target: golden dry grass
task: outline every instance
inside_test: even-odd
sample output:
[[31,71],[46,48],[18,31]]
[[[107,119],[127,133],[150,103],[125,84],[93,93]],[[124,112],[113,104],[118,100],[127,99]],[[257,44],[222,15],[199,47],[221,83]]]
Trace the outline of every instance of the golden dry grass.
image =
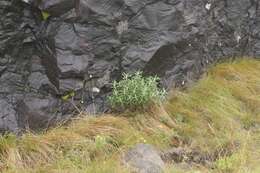
[[68,125],[55,128],[41,134],[34,134],[29,132],[18,138],[11,134],[0,137],[0,171],[8,173],[125,173],[130,172],[121,165],[120,158],[121,154],[131,146],[137,143],[149,143],[154,145],[160,149],[164,149],[175,146],[182,146],[199,149],[202,152],[210,154],[225,151],[227,148],[235,151],[232,155],[226,156],[222,156],[213,163],[215,168],[214,170],[201,165],[187,170],[171,165],[167,168],[166,172],[222,172],[245,173],[249,172],[256,173],[260,172],[260,168],[258,164],[260,161],[260,89],[260,62],[256,60],[246,58],[235,62],[223,63],[211,68],[202,78],[198,83],[185,91],[173,91],[167,102],[162,105],[156,105],[144,113],[125,113],[118,115],[106,115],[95,118],[93,117],[82,117],[74,120]]

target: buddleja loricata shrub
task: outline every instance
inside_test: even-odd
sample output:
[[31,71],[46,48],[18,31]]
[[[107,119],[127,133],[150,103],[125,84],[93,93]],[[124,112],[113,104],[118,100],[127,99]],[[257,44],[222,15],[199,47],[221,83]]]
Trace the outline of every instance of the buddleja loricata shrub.
[[109,102],[112,107],[113,108],[117,110],[128,109],[132,110],[135,109],[143,108],[152,103],[160,101],[164,98],[166,94],[165,90],[161,89],[157,87],[159,79],[158,77],[144,77],[141,72],[137,72],[131,75],[129,74],[123,74],[123,78],[120,82],[114,81],[113,84],[113,89],[112,94],[109,98]]

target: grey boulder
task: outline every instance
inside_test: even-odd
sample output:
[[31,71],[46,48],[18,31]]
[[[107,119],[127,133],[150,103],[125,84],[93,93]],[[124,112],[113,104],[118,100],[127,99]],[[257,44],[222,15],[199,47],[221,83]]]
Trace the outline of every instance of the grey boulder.
[[126,152],[126,153],[123,158],[123,160],[124,164],[134,172],[139,173],[162,173],[165,165],[160,156],[159,152],[152,146],[148,144],[138,144],[133,147],[133,148]]

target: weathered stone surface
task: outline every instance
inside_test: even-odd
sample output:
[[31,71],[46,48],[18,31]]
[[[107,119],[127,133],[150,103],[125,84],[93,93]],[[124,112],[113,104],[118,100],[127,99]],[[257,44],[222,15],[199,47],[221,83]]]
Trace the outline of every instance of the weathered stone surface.
[[49,13],[54,16],[58,16],[63,14],[74,8],[75,3],[74,0],[40,0],[42,1],[38,1],[38,7],[42,10]]
[[135,146],[126,153],[123,159],[124,164],[132,170],[137,173],[162,173],[164,168],[164,163],[161,158],[159,154],[153,146],[146,144],[138,144]]
[[1,99],[0,102],[0,108],[1,112],[0,117],[0,130],[1,132],[10,131],[15,131],[19,130],[17,128],[18,126],[16,116],[16,111],[15,111],[13,106],[5,101]]
[[[57,116],[55,116],[55,112],[57,114],[58,110],[57,109],[58,106],[56,101],[54,99],[46,97],[44,98],[38,98],[30,96],[28,96],[18,102],[17,103],[17,112],[18,114],[17,119],[19,127],[23,129],[27,128],[29,129],[36,130],[46,128],[54,124],[51,124],[57,120]],[[52,115],[54,116],[49,116]]]
[[[106,96],[111,90],[111,81],[119,78],[123,72],[131,72],[142,69],[147,75],[160,75],[162,86],[168,88],[185,85],[196,79],[207,69],[208,65],[222,59],[240,56],[247,56],[260,57],[260,2],[256,0],[140,0],[15,0],[0,0],[0,101],[0,107],[5,107],[8,103],[10,112],[4,116],[13,121],[0,121],[0,128],[12,131],[16,131],[26,126],[26,124],[21,125],[20,117],[27,117],[20,112],[29,112],[17,110],[28,110],[36,108],[32,102],[23,102],[27,99],[36,100],[41,106],[33,111],[32,118],[49,124],[53,117],[65,118],[75,110],[75,106],[89,112],[106,111]],[[51,15],[47,20],[42,20],[41,9]],[[71,92],[75,93],[73,97],[65,100],[61,98]],[[97,88],[101,91],[93,94],[93,88]],[[58,111],[49,111],[55,106]],[[0,112],[0,118],[4,114]],[[44,104],[50,102],[55,104]]]

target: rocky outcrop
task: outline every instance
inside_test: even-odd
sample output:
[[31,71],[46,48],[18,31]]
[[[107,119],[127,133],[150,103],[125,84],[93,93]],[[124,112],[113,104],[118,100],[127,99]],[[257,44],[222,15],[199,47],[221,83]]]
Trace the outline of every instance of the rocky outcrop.
[[[258,0],[133,0],[14,0],[0,0],[0,7],[0,127],[2,131],[10,131],[17,132],[25,128],[45,128],[50,125],[65,118],[76,110],[80,110],[92,112],[103,111],[107,108],[105,100],[111,89],[111,81],[120,78],[122,72],[131,72],[142,69],[147,75],[159,75],[163,86],[167,88],[184,85],[197,78],[206,69],[208,65],[221,59],[239,56],[249,56],[258,57],[260,53],[260,12]],[[50,15],[47,20],[43,20],[42,13]],[[97,92],[93,88],[98,88],[101,92]]]

